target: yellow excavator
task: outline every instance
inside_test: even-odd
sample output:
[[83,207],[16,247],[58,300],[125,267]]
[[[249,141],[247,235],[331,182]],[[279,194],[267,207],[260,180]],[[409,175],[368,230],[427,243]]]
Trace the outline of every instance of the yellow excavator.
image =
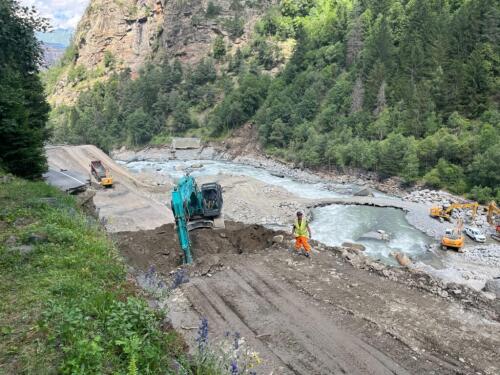
[[443,207],[435,206],[430,209],[430,216],[436,218],[441,218],[450,221],[451,219],[451,214],[454,209],[466,209],[468,208],[472,210],[472,220],[474,220],[478,209],[480,205],[476,202],[469,203],[454,203],[449,206],[445,208]]
[[462,232],[463,230],[463,222],[460,218],[453,229],[448,229],[445,234],[442,238],[441,243],[442,248],[445,249],[449,248],[454,249],[460,252],[464,244],[464,236]]
[[495,226],[496,233],[492,234],[491,237],[496,240],[500,242],[500,221],[496,218],[498,214],[500,217],[500,208],[498,208],[495,202],[491,201],[488,206],[487,213],[487,221],[490,225]]

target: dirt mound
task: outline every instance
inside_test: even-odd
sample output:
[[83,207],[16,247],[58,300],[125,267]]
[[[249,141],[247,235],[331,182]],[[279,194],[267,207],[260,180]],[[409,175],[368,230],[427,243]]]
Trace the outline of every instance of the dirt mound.
[[[174,224],[167,224],[153,230],[114,233],[113,237],[121,253],[130,265],[144,271],[154,264],[158,272],[166,274],[182,264],[182,254]],[[278,233],[259,225],[246,225],[242,223],[226,221],[226,228],[214,230],[205,228],[195,230],[190,232],[193,256],[196,264],[204,265],[206,258],[212,259],[215,255],[253,253],[265,250],[272,245],[272,238]]]

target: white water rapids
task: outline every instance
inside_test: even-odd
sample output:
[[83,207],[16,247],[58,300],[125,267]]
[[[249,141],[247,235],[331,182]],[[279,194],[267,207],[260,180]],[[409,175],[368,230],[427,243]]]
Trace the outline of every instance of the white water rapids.
[[[313,238],[328,245],[339,245],[346,241],[351,242],[362,243],[366,248],[366,254],[374,258],[385,262],[395,264],[394,258],[389,255],[392,251],[403,251],[414,258],[424,260],[429,257],[428,246],[433,243],[432,239],[408,224],[403,211],[391,208],[379,208],[363,206],[355,206],[331,205],[313,209],[313,219],[311,223]],[[340,184],[328,184],[321,182],[311,183],[275,175],[266,169],[224,161],[200,160],[183,161],[179,160],[147,161],[118,162],[133,172],[147,171],[168,176],[175,179],[183,176],[186,169],[195,164],[202,167],[191,170],[191,176],[214,176],[220,174],[236,176],[248,176],[271,185],[279,186],[299,197],[313,199],[324,199],[351,196],[359,187],[354,185]],[[372,232],[378,230],[383,230],[389,234],[390,241],[384,241],[369,239],[360,239],[366,232]],[[384,194],[374,193],[380,196]]]

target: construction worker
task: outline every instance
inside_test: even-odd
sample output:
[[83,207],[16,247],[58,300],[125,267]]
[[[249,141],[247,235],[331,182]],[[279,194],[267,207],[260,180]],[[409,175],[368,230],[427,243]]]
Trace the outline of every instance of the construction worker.
[[293,230],[292,232],[296,240],[295,244],[295,248],[297,252],[303,247],[305,256],[310,257],[311,247],[308,242],[308,238],[312,237],[311,232],[309,225],[307,221],[303,216],[302,212],[298,211],[296,215],[297,217],[293,226]]

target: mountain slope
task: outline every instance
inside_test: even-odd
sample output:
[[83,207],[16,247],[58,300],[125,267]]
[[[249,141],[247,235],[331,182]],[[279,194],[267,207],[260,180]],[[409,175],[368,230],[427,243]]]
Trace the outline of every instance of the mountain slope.
[[73,103],[80,92],[89,88],[96,82],[106,80],[113,72],[130,69],[134,78],[146,61],[172,60],[176,58],[184,63],[195,64],[205,57],[209,53],[216,38],[220,37],[236,46],[244,44],[248,37],[258,16],[263,14],[272,1],[262,0],[242,3],[238,0],[219,0],[207,2],[203,0],[174,1],[156,0],[92,0],[89,5],[79,24],[65,58],[58,70],[54,70],[48,80],[50,100],[55,105]]

